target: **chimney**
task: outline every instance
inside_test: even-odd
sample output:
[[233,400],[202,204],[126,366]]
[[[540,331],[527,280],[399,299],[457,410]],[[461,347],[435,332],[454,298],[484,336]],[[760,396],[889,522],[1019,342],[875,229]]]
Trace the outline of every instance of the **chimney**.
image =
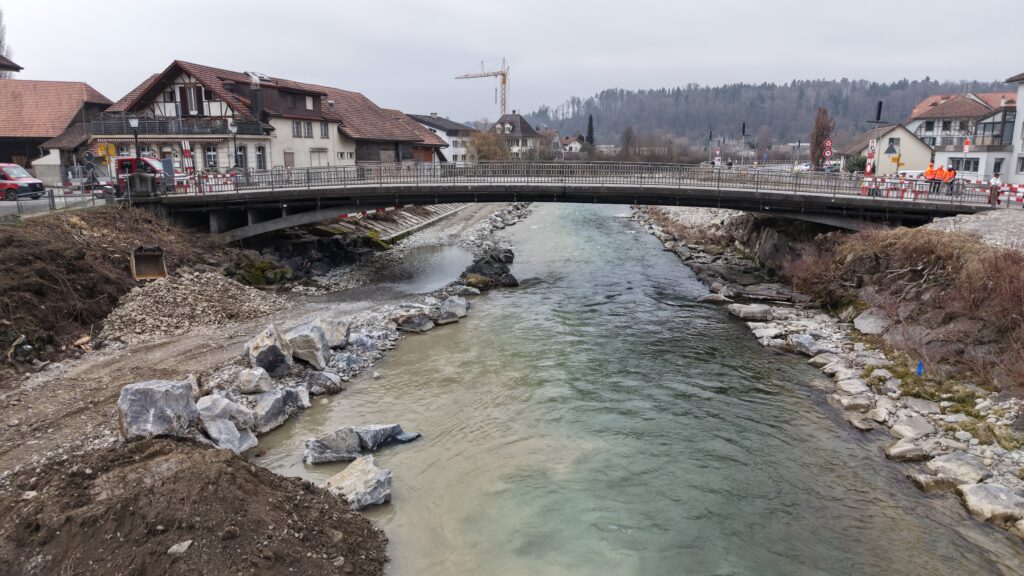
[[329,111],[333,111],[335,107],[335,102],[333,99],[329,99],[328,101],[327,99],[327,107]]
[[259,77],[255,74],[250,73],[249,75],[251,80],[250,85],[250,99],[252,115],[253,115],[257,122],[262,122],[263,107],[261,87]]
[[438,113],[436,112],[431,112],[430,116],[435,119],[438,118]]

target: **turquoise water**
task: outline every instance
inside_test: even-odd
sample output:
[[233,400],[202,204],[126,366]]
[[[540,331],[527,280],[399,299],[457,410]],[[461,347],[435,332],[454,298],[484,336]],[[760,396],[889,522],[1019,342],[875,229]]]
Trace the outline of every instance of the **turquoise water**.
[[821,376],[797,357],[762,350],[744,326],[717,307],[694,303],[705,291],[690,271],[614,207],[542,204],[528,220],[506,231],[517,251],[513,270],[524,286],[477,297],[466,321],[406,339],[390,359],[378,366],[382,379],[364,378],[260,441],[269,451],[262,461],[277,472],[323,481],[345,465],[306,466],[301,463],[302,441],[342,426],[395,421],[424,435],[420,441],[380,451],[377,463],[394,471],[393,503],[367,512],[389,535],[394,575],[834,575],[932,575],[1015,574],[1024,563],[1024,547],[1004,533],[971,520],[953,496],[920,494],[903,476],[906,469],[881,457],[886,432],[858,433],[838,418],[810,382]]

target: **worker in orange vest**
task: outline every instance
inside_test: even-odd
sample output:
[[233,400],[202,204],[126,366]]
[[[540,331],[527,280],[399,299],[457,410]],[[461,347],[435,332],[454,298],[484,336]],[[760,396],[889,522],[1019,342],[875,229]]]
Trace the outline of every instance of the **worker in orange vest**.
[[953,187],[953,181],[958,173],[953,169],[952,164],[946,167],[943,173],[942,180],[946,188],[946,193],[951,195]]
[[944,167],[940,164],[935,170],[934,174],[934,178],[930,192],[933,193],[938,193],[943,182],[945,178],[946,172]]
[[928,185],[928,190],[930,193],[935,191],[937,185],[936,176],[936,170],[934,162],[930,162],[923,175]]

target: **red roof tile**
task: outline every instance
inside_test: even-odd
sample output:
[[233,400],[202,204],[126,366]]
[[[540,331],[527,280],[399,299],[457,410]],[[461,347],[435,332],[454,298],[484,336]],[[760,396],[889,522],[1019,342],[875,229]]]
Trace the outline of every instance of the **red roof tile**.
[[1016,106],[1016,92],[1000,92],[996,93],[979,93],[973,94],[987,104],[990,108],[994,109],[1004,106]]
[[961,118],[975,118],[984,116],[991,110],[988,106],[966,96],[960,95],[956,95],[925,111],[915,116],[915,119]]
[[0,108],[0,137],[22,137],[51,138],[63,133],[85,103],[110,104],[110,100],[105,97],[86,83],[76,82],[24,80],[9,79],[0,81],[0,100],[3,104]]

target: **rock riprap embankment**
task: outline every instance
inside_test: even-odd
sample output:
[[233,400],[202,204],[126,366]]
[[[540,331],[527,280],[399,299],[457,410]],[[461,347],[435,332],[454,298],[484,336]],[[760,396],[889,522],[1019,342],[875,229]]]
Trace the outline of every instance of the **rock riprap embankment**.
[[177,275],[157,280],[134,289],[122,297],[118,306],[106,317],[100,339],[133,343],[151,340],[159,337],[189,333],[241,321],[259,319],[285,306],[281,298],[241,284],[215,272],[193,272],[186,270]]
[[[688,264],[716,297],[704,300],[712,304],[727,303],[730,314],[745,322],[761,346],[808,356],[808,362],[827,377],[812,384],[826,392],[828,402],[842,413],[844,420],[860,431],[886,430],[893,440],[883,451],[888,458],[908,464],[907,477],[924,491],[956,491],[972,516],[1010,529],[1024,539],[1024,437],[1020,428],[1024,403],[1018,398],[997,396],[975,386],[933,381],[915,374],[916,361],[874,349],[857,339],[884,334],[893,323],[883,309],[846,309],[835,315],[825,313],[802,295],[764,281],[759,270],[740,257],[729,253],[707,254],[697,245],[683,245],[652,223],[640,218],[645,226]],[[731,299],[752,301],[731,303]],[[928,398],[914,396],[928,393]]]
[[373,452],[384,446],[394,443],[408,443],[420,437],[419,433],[404,431],[399,424],[389,424],[387,425],[371,425],[359,427],[346,427],[320,437],[307,440],[305,444],[304,463],[313,464],[355,460],[364,452]]

